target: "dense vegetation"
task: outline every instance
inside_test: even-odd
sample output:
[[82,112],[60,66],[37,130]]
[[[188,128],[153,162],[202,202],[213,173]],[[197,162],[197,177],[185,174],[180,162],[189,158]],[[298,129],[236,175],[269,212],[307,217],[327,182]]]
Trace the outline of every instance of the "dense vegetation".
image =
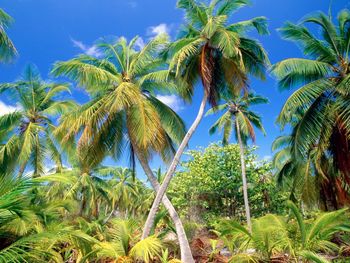
[[[178,0],[177,7],[185,11],[185,21],[175,42],[165,35],[154,37],[142,48],[137,47],[137,37],[129,41],[124,38],[105,38],[95,42],[101,56],[80,55],[67,61],[53,63],[51,80],[43,80],[35,66],[29,65],[15,82],[0,84],[0,92],[17,104],[17,110],[0,116],[0,262],[181,262],[286,262],[348,262],[350,258],[350,163],[350,63],[350,10],[341,10],[336,20],[322,13],[309,15],[298,24],[286,23],[280,30],[281,36],[296,43],[303,52],[303,58],[289,58],[271,66],[266,52],[258,40],[249,37],[249,31],[254,30],[260,35],[269,35],[267,20],[264,16],[231,24],[231,15],[248,4],[249,0],[212,0],[209,4],[190,0]],[[254,145],[256,129],[266,134],[260,116],[250,107],[268,102],[249,88],[250,78],[264,79],[270,73],[275,76],[281,89],[296,89],[284,104],[276,122],[290,132],[276,139],[271,148],[275,153],[272,161],[259,159]],[[174,94],[189,103],[193,100],[194,87],[201,87],[203,97],[195,120],[188,129],[179,114],[158,99],[158,94]],[[221,132],[223,140],[204,148],[188,150],[187,145],[205,114],[220,114],[216,122],[208,129],[211,134]],[[13,19],[0,8],[0,62],[7,63],[16,58],[18,52],[6,32]],[[84,88],[91,99],[81,106],[70,96],[70,82]],[[130,167],[106,166],[104,160],[111,157],[117,164],[125,156],[130,156]],[[166,172],[150,166],[150,159],[158,156],[168,168]],[[135,171],[138,163],[146,176]],[[309,28],[310,23],[319,29],[316,33]],[[67,79],[67,83],[57,81],[58,77]]]
[[[168,192],[174,205],[178,208],[180,213],[187,221],[205,224],[213,224],[219,218],[227,217],[244,221],[245,217],[244,203],[240,165],[240,150],[238,145],[232,144],[223,147],[217,144],[213,144],[204,149],[189,151],[190,160],[182,164],[183,171],[179,172],[174,179]],[[247,176],[249,179],[249,184],[248,193],[251,211],[254,216],[258,217],[268,213],[283,213],[285,209],[284,203],[288,198],[288,194],[284,191],[275,191],[276,185],[272,173],[271,163],[263,161],[258,161],[253,148],[247,148],[246,153]]]

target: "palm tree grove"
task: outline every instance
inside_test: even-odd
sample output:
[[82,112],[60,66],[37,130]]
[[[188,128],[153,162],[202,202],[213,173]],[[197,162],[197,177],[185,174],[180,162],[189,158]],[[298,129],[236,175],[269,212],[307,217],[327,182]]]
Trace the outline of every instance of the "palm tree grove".
[[123,1],[103,0],[3,0],[0,7],[0,263],[114,263],[221,263],[350,262],[350,3],[346,0],[251,0],[127,0]]

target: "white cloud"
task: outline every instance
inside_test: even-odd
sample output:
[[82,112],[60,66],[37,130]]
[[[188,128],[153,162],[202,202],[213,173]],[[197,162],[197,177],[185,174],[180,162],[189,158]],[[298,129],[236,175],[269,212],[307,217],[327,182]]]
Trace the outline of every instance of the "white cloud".
[[140,50],[144,48],[145,44],[145,43],[142,37],[138,37],[138,38],[135,43],[135,46],[139,48]]
[[264,156],[262,160],[267,162],[272,161],[273,157],[271,155],[267,155],[265,156]]
[[167,24],[163,23],[160,24],[156,26],[152,26],[147,29],[147,35],[154,37],[159,35],[162,34],[170,34],[170,28]]
[[157,95],[156,97],[162,102],[171,108],[175,111],[177,112],[182,110],[183,108],[183,104],[179,97],[178,97],[175,95]]
[[0,116],[16,111],[16,110],[20,110],[21,109],[17,106],[14,106],[8,105],[1,101],[0,102]]
[[93,45],[91,46],[85,45],[83,42],[73,39],[70,40],[73,42],[74,46],[78,48],[86,54],[90,56],[96,57],[100,57],[102,55],[99,51],[97,47],[98,46]]

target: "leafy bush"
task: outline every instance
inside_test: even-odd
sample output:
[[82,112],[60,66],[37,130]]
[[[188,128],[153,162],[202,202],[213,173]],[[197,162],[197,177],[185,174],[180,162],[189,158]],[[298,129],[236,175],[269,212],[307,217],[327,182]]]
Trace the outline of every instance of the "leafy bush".
[[[225,243],[227,247],[234,255],[239,255],[249,257],[253,260],[258,260],[269,261],[275,258],[284,257],[288,256],[288,260],[297,260],[301,259],[310,260],[316,262],[329,262],[321,255],[324,254],[336,256],[339,255],[340,246],[332,241],[336,234],[341,237],[341,232],[350,232],[350,224],[346,217],[346,209],[320,214],[315,219],[304,220],[300,212],[292,202],[287,202],[291,212],[289,217],[281,216],[270,214],[253,220],[252,232],[250,234],[247,228],[243,226],[238,222],[231,220],[225,220],[219,223],[216,228],[220,237]],[[236,258],[236,262],[240,262]]]
[[[239,145],[233,144],[223,146],[216,144],[212,144],[205,149],[193,150],[188,152],[189,159],[181,164],[183,170],[177,174],[172,183],[168,193],[171,198],[173,203],[188,221],[203,222],[209,223],[217,220],[218,217],[232,217],[236,219],[244,219],[244,207],[240,164],[240,158]],[[248,186],[248,193],[252,214],[256,217],[268,213],[281,213],[284,209],[283,204],[287,197],[286,193],[280,191],[276,191],[276,185],[272,176],[270,163],[263,162],[259,162],[256,155],[254,154],[255,148],[247,148],[246,153],[247,174]]]

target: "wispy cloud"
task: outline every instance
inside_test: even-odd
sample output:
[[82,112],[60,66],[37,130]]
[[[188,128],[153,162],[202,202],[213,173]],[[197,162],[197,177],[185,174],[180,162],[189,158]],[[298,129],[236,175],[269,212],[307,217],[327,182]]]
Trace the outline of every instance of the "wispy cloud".
[[183,104],[181,100],[178,96],[174,95],[157,95],[156,98],[171,108],[175,111],[177,112],[181,111],[184,107],[183,108]]
[[168,34],[169,36],[171,29],[170,31],[170,26],[164,23],[162,23],[156,26],[152,26],[147,29],[147,34],[148,36],[153,37],[157,36],[161,34]]
[[140,50],[144,48],[145,44],[145,43],[142,37],[140,37],[136,40],[135,45],[135,46],[139,48]]
[[17,110],[20,110],[20,107],[8,105],[1,101],[0,102],[0,116],[10,113],[11,113]]
[[72,41],[74,46],[78,48],[86,54],[95,57],[100,57],[102,55],[99,51],[97,47],[98,46],[93,45],[91,46],[87,45],[80,41],[76,40],[72,38],[71,41]]
[[128,2],[127,0],[127,5],[132,8],[134,8],[138,7],[138,3],[135,1],[129,0]]

